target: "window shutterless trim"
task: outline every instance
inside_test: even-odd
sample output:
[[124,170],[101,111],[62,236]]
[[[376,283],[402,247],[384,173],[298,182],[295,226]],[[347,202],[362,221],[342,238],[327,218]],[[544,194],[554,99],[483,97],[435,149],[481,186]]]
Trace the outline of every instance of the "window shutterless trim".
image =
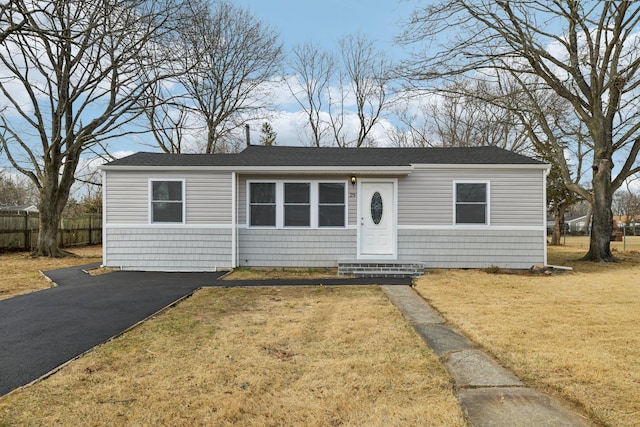
[[[259,181],[247,181],[246,192],[247,203],[246,222],[249,227],[266,228],[275,228],[278,223],[278,183],[272,180],[261,180]],[[274,187],[274,198],[273,202],[251,202],[251,190],[252,184],[272,184]],[[251,225],[252,217],[251,211],[253,206],[260,207],[258,206],[269,207],[273,206],[274,212],[274,223],[272,224]]]
[[[453,180],[453,205],[452,220],[455,227],[467,228],[480,227],[489,227],[491,223],[490,216],[491,212],[490,205],[490,180]],[[485,221],[480,223],[457,223],[457,208],[459,204],[474,205],[485,205]],[[485,184],[485,202],[458,202],[457,197],[457,184]]]
[[[343,182],[327,181],[318,181],[317,183],[318,201],[317,206],[318,218],[317,227],[325,229],[326,228],[341,228],[346,227],[348,220],[347,203],[348,195],[347,188],[347,184]],[[320,186],[323,184],[338,184],[342,185],[343,195],[342,203],[330,202],[332,203],[322,203],[320,200]],[[343,207],[342,225],[321,225],[320,222],[321,214],[320,216],[320,211],[322,207]]]
[[[246,196],[246,210],[245,223],[247,228],[308,229],[344,229],[348,228],[348,184],[346,179],[339,180],[325,179],[315,179],[311,180],[299,179],[284,180],[282,179],[275,180],[265,179],[248,179],[245,186]],[[251,225],[251,205],[250,201],[251,193],[251,183],[271,183],[275,184],[276,194],[276,206],[275,210],[276,214],[275,226]],[[285,203],[285,184],[292,184],[295,183],[304,183],[309,184],[310,188],[309,206],[310,214],[310,221],[309,226],[285,226],[284,222],[285,210],[285,206],[303,205],[307,206],[307,204],[295,203]],[[319,226],[319,214],[320,206],[330,206],[332,205],[319,203],[319,184],[342,184],[344,191],[344,205],[335,204],[338,206],[344,206],[344,216],[343,225],[338,226],[334,225],[323,226]]]
[[[186,179],[164,178],[148,178],[148,223],[156,225],[165,225],[186,224]],[[181,201],[173,200],[153,200],[153,182],[181,182]],[[154,203],[174,203],[176,204],[181,203],[181,211],[182,221],[153,221],[153,209]]]
[[[310,228],[312,224],[312,208],[312,182],[285,181],[282,183],[283,191],[283,227],[290,228]],[[306,208],[306,218],[307,224],[303,225],[287,225],[287,208],[296,208],[294,207]],[[307,198],[306,202],[302,201],[291,202],[287,202],[287,186],[296,184],[301,185],[301,184],[306,186],[307,194]]]

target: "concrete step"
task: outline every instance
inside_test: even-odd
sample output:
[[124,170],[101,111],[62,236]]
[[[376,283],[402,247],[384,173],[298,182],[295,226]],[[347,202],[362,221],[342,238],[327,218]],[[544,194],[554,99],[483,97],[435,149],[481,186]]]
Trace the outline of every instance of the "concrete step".
[[352,275],[356,277],[417,277],[424,274],[424,264],[417,262],[401,262],[379,261],[366,261],[358,260],[356,261],[346,261],[338,263],[338,275]]

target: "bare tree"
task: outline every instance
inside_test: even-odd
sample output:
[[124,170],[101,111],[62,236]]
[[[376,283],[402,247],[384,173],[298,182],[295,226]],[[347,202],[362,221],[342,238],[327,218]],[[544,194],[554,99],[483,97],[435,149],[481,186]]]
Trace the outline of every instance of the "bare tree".
[[[436,93],[422,93],[410,90],[403,93],[394,106],[394,116],[399,127],[392,130],[391,139],[396,141],[400,136],[405,141],[399,145],[420,147],[429,146],[497,146],[517,152],[531,152],[531,147],[524,129],[513,112],[485,100],[496,97],[498,88],[490,86],[485,80],[456,82],[442,88]],[[398,135],[398,131],[402,132],[403,137]]]
[[339,43],[342,58],[349,89],[355,99],[356,112],[359,124],[357,137],[354,142],[356,147],[362,146],[368,138],[371,131],[380,118],[382,112],[389,105],[388,86],[391,79],[390,74],[391,65],[384,53],[377,49],[372,41],[361,34],[356,34],[343,37]]
[[27,22],[27,16],[29,13],[33,13],[33,10],[25,8],[25,4],[19,0],[10,0],[0,3],[0,43],[11,34],[23,28]]
[[547,157],[543,156],[542,159],[550,163],[551,167],[546,180],[547,196],[548,210],[554,217],[554,225],[550,245],[560,245],[562,233],[564,229],[565,217],[568,209],[580,200],[575,193],[571,192],[566,186],[563,179],[558,166],[554,161],[554,156]]
[[155,82],[148,86],[146,95],[141,100],[141,108],[148,122],[150,131],[154,138],[155,145],[159,147],[166,153],[179,153],[183,152],[184,142],[186,134],[191,129],[188,123],[190,116],[190,109],[186,107],[180,94],[172,93],[165,85],[163,81],[150,77],[149,81]]
[[640,195],[628,188],[623,190],[620,190],[613,195],[613,209],[616,215],[617,215],[624,219],[624,224],[627,226],[634,224],[640,217]]
[[[371,132],[378,123],[383,113],[390,105],[389,91],[391,63],[380,50],[376,48],[373,41],[360,34],[343,37],[339,42],[340,60],[310,43],[294,48],[294,58],[291,67],[299,84],[288,84],[292,94],[304,111],[311,133],[312,145],[319,146],[325,141],[340,147],[359,147],[372,143]],[[357,123],[351,127],[349,122],[353,117]],[[351,130],[355,127],[355,133]]]
[[[439,85],[446,80],[463,76],[481,78],[498,83],[504,77],[518,89],[520,95],[511,99],[512,111],[521,111],[529,123],[536,123],[536,129],[523,122],[531,141],[539,151],[553,154],[566,186],[589,202],[593,209],[592,231],[589,250],[584,259],[596,261],[614,261],[609,245],[612,226],[612,195],[630,175],[640,171],[636,159],[640,146],[640,72],[640,52],[637,34],[640,17],[640,3],[629,1],[581,2],[577,1],[498,1],[494,2],[454,0],[416,10],[402,40],[408,43],[431,43],[442,33],[453,35],[448,43],[427,53],[423,49],[404,70],[414,79]],[[565,100],[571,109],[564,114],[576,117],[584,126],[589,138],[572,140],[572,135],[558,133],[553,117],[548,117],[536,93],[550,92]],[[573,152],[588,153],[592,167],[590,186],[571,176],[571,159],[565,158],[565,144],[573,144]],[[611,173],[615,162],[621,166],[616,176]],[[505,100],[496,100],[497,105],[503,105]],[[586,143],[586,148],[574,147]]]
[[[33,182],[39,191],[40,231],[34,255],[63,256],[57,232],[62,212],[67,202],[83,151],[100,148],[106,140],[132,132],[127,127],[141,112],[135,109],[149,84],[140,71],[141,62],[149,68],[160,67],[153,49],[168,30],[167,24],[176,12],[177,4],[172,0],[150,2],[142,0],[61,0],[44,2],[28,2],[29,7],[35,5],[41,7],[24,16],[27,22],[0,42],[0,65],[4,70],[0,85],[1,102],[5,108],[0,117],[0,142],[10,163]],[[27,10],[27,1],[16,2],[22,10]]]
[[29,180],[17,178],[12,178],[5,173],[4,171],[0,170],[0,206],[12,206],[29,205],[37,203],[37,192]]
[[320,147],[328,128],[322,117],[324,109],[325,98],[336,73],[336,62],[334,57],[313,44],[308,43],[294,47],[292,60],[290,66],[296,77],[296,82],[292,83],[287,79],[286,81],[293,96],[304,112],[311,134],[311,144]]
[[[206,136],[204,146],[197,150],[206,153],[232,151],[237,142],[234,133],[243,128],[247,120],[263,118],[259,116],[272,104],[267,87],[279,73],[282,60],[282,50],[278,34],[263,22],[255,18],[247,11],[225,0],[219,0],[212,4],[203,0],[189,0],[190,7],[174,48],[177,85],[184,88],[185,93],[179,96],[163,94],[156,97],[158,101],[152,109],[146,109],[156,139],[163,150],[171,152],[180,151],[180,147],[170,141],[180,140],[186,129],[194,127],[188,121],[199,122]],[[156,94],[160,94],[162,87],[156,87]]]
[[456,82],[444,88],[422,111],[432,125],[432,133],[436,135],[443,146],[497,146],[517,152],[531,151],[530,144],[526,138],[526,134],[516,115],[509,109],[488,101],[502,95],[496,91],[500,88],[494,87],[483,80]]
[[432,102],[432,97],[430,93],[424,92],[417,90],[411,89],[409,90],[402,90],[398,92],[396,99],[391,106],[391,113],[394,118],[394,126],[387,130],[387,136],[390,140],[392,146],[401,147],[428,147],[441,145],[441,143],[434,134],[429,118],[428,110],[429,106]]

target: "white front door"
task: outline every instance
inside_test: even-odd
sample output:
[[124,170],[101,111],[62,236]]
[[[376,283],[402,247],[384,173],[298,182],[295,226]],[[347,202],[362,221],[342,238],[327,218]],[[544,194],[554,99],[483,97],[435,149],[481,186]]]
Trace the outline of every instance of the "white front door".
[[359,226],[360,237],[359,258],[381,258],[386,259],[395,258],[396,242],[396,234],[395,227],[396,223],[395,212],[394,181],[361,181],[359,212],[360,219]]

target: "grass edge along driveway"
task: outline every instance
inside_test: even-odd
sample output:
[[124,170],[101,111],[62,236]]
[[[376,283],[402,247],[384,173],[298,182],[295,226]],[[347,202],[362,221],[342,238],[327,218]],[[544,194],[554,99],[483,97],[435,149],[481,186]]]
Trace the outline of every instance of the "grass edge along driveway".
[[205,288],[172,309],[71,363],[48,379],[12,393],[0,400],[0,425],[132,424],[137,425],[369,425],[373,426],[414,425],[463,426],[464,422],[450,379],[440,363],[377,286],[359,287]]

